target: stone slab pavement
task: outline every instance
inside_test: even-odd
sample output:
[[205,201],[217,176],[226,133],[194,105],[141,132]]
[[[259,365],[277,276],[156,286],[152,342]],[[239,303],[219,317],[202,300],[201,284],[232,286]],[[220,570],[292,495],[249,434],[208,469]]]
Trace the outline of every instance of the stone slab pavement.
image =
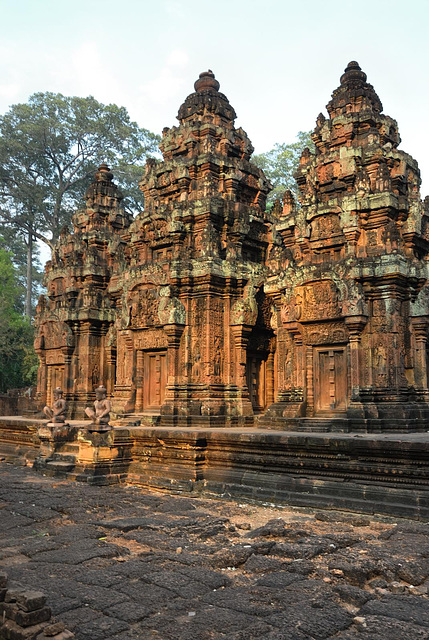
[[429,524],[341,512],[264,506],[155,492],[136,486],[97,487],[39,476],[30,468],[0,463],[0,568],[8,574],[10,581],[45,592],[56,619],[75,633],[77,640],[218,640],[325,640],[400,640],[429,639]]

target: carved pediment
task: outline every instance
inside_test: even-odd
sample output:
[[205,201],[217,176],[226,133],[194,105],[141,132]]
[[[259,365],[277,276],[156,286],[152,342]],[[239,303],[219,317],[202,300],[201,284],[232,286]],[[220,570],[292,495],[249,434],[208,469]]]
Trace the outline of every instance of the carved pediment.
[[66,323],[62,322],[57,318],[52,316],[40,326],[39,333],[35,340],[35,349],[38,350],[42,349],[45,350],[69,348],[74,347],[74,336],[72,330]]
[[137,287],[130,292],[128,300],[129,316],[129,326],[133,328],[149,327],[159,324],[158,313],[159,295],[158,288]]

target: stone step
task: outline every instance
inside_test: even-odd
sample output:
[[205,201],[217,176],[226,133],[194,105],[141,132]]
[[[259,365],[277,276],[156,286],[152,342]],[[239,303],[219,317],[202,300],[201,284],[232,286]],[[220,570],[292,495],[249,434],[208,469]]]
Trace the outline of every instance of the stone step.
[[77,450],[75,454],[74,454],[59,452],[54,453],[52,456],[52,461],[57,462],[55,461],[60,461],[74,464],[76,459],[77,454]]
[[75,455],[78,453],[79,449],[79,443],[75,442],[71,442],[73,443],[66,443],[62,444],[58,451],[60,455],[66,454],[70,454]]
[[56,459],[46,463],[46,470],[53,472],[62,473],[66,473],[70,471],[75,467],[75,463],[70,461]]
[[297,427],[297,431],[326,432],[336,431],[341,432],[348,431],[348,422],[343,418],[301,418]]
[[160,418],[159,411],[152,412],[127,414],[120,416],[115,420],[110,422],[116,427],[120,427],[124,428],[144,426],[149,427],[158,425]]

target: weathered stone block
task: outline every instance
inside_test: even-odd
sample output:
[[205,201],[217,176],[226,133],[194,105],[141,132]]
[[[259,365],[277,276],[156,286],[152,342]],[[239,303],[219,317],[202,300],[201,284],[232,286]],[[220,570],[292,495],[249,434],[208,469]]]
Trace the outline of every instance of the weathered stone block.
[[12,620],[6,620],[1,629],[2,637],[6,640],[34,640],[42,632],[46,625],[46,623],[42,623],[37,625],[24,628],[20,626]]
[[44,635],[48,637],[50,637],[55,636],[64,631],[65,631],[65,626],[63,622],[57,622],[52,624],[51,624],[44,629]]
[[5,603],[16,603],[21,610],[28,612],[34,611],[40,609],[46,604],[46,596],[41,592],[33,590],[28,590],[21,588],[10,588],[5,597]]
[[[25,627],[38,624],[49,620],[51,616],[51,609],[45,606],[41,608],[28,611],[23,611],[18,603],[8,603],[4,602],[2,606],[3,612],[6,618],[13,620],[20,626]],[[33,606],[32,602],[29,606]]]

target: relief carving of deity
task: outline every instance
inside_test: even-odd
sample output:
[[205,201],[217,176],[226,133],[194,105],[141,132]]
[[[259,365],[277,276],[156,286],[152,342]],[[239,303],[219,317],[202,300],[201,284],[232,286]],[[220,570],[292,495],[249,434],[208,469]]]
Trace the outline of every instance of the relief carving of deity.
[[130,303],[130,325],[136,327],[152,326],[159,323],[157,315],[158,303],[157,293],[155,289],[140,289],[137,292],[133,292]]

